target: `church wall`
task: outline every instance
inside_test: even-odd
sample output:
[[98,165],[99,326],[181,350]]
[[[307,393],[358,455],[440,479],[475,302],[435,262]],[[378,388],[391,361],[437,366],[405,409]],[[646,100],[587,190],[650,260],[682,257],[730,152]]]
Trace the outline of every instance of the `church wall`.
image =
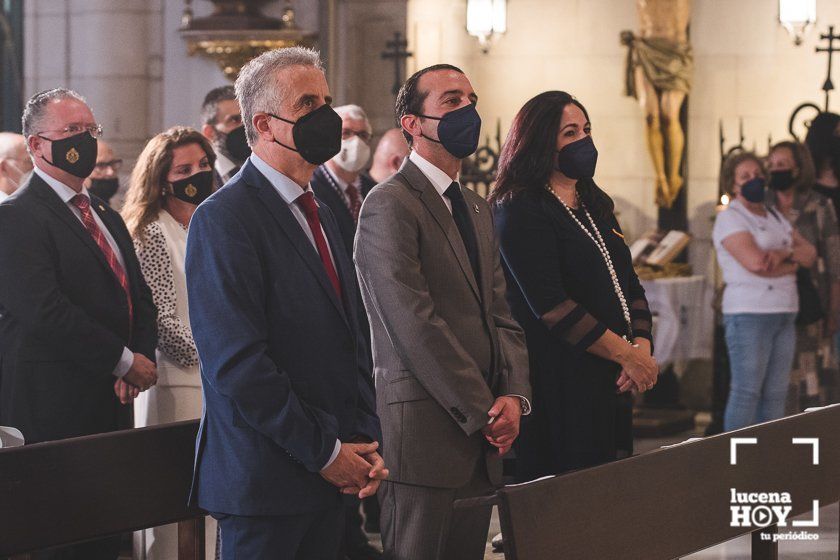
[[[596,181],[616,199],[621,221],[630,241],[655,226],[654,178],[645,143],[643,114],[634,100],[623,96],[624,64],[627,50],[618,41],[621,30],[638,28],[635,4],[633,0],[508,0],[508,31],[483,55],[476,40],[465,32],[466,1],[408,0],[409,48],[417,55],[409,61],[409,72],[439,62],[451,62],[467,72],[480,98],[479,108],[484,124],[483,136],[495,131],[497,118],[501,120],[503,138],[516,111],[532,96],[549,89],[563,89],[577,96],[589,110],[599,157]],[[690,250],[690,260],[698,273],[711,270],[711,219],[717,195],[717,177],[719,165],[718,123],[722,118],[729,145],[737,142],[738,117],[744,117],[745,146],[766,152],[768,133],[775,141],[787,137],[787,123],[793,108],[806,99],[823,105],[821,88],[826,72],[826,56],[813,54],[818,35],[834,22],[840,27],[840,3],[830,0],[818,0],[818,26],[810,31],[801,47],[795,47],[787,32],[777,23],[777,2],[769,0],[694,0],[691,33],[695,56],[694,89],[689,100],[688,171],[690,228],[696,239]],[[840,108],[840,96],[834,102],[834,109]]]
[[[155,134],[175,124],[199,126],[200,105],[206,93],[214,87],[229,83],[215,62],[200,56],[188,56],[186,42],[178,33],[185,4],[179,0],[27,0],[24,4],[24,97],[51,87],[63,86],[75,89],[86,97],[105,132],[104,139],[113,144],[117,152],[126,162],[120,175],[124,189],[134,162],[148,139]],[[306,30],[317,31],[320,19],[320,2],[306,0],[293,1],[299,26]],[[281,15],[285,3],[277,1],[266,5],[262,13],[276,18]],[[212,9],[211,2],[192,2],[195,17],[208,16]]]

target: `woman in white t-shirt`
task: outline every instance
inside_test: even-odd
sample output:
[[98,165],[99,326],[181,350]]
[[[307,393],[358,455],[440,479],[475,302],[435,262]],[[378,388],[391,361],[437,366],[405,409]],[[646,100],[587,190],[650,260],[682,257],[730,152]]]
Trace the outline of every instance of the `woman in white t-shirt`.
[[796,342],[795,319],[799,306],[795,272],[799,266],[811,267],[816,257],[815,248],[797,233],[782,215],[765,205],[766,173],[761,161],[752,152],[740,152],[729,157],[722,167],[720,184],[732,199],[728,207],[717,216],[713,231],[713,240],[725,285],[722,306],[726,340],[731,368],[731,384],[724,420],[724,427],[727,431],[782,417]]

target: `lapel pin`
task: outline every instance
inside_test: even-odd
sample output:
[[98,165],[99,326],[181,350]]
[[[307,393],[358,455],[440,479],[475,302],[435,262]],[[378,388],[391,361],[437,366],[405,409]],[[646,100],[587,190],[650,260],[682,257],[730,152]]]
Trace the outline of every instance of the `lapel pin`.
[[103,205],[101,204],[99,204],[99,207],[100,211],[105,212],[105,209]]
[[475,213],[479,214],[479,208],[477,204],[474,204],[474,209]]

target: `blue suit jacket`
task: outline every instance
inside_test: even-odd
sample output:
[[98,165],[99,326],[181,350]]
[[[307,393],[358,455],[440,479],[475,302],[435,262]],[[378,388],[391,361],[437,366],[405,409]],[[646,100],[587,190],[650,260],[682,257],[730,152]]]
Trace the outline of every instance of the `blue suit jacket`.
[[200,359],[205,406],[198,435],[191,499],[208,511],[238,515],[282,515],[309,512],[341,504],[340,492],[318,474],[333,452],[336,438],[346,442],[355,437],[381,441],[367,348],[359,328],[358,288],[353,267],[346,254],[335,221],[328,208],[320,204],[319,213],[344,291],[343,302],[336,295],[317,252],[279,193],[249,160],[238,174],[198,208],[190,223],[187,247],[186,270],[191,324]]

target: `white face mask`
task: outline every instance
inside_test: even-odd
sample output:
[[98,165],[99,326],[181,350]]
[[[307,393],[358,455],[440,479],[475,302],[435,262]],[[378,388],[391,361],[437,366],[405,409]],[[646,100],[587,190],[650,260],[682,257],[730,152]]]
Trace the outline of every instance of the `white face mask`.
[[346,171],[352,173],[360,171],[367,163],[370,157],[370,147],[362,140],[358,136],[354,136],[349,139],[342,140],[340,152],[335,156],[332,159],[337,165]]

